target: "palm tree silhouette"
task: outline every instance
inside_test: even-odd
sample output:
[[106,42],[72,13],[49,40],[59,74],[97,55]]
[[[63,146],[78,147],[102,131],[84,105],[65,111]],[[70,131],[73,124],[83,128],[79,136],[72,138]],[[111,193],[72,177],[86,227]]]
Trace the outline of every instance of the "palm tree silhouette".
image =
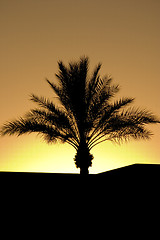
[[58,98],[59,103],[57,104],[43,97],[39,97],[33,94],[31,96],[31,100],[39,105],[40,108],[32,109],[22,118],[4,124],[1,129],[1,135],[10,135],[14,134],[18,135],[35,132],[42,135],[46,142],[50,143],[58,141],[69,144],[76,149],[76,154],[74,160],[77,168],[80,168],[80,174],[86,175],[89,173],[88,169],[92,164],[93,156],[90,152],[91,149],[102,142],[109,140],[117,142],[121,142],[132,138],[137,139],[149,139],[152,133],[145,128],[145,125],[152,123],[159,123],[159,120],[149,111],[132,108],[131,107],[124,111],[124,108],[132,103],[134,99],[132,98],[122,98],[113,102],[112,99],[119,90],[119,85],[113,85],[111,78],[106,76],[102,78],[99,73],[102,64],[98,64],[90,76],[88,72],[89,68],[89,61],[88,57],[82,57],[78,62],[70,62],[68,66],[65,66],[62,61],[58,62],[59,71],[56,75],[58,80],[58,84],[51,82],[47,79],[46,80]]

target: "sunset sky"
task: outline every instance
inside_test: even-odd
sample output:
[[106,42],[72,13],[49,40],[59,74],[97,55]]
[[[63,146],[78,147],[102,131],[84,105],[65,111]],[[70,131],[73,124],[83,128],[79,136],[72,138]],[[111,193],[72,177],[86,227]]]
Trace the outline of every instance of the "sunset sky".
[[[24,115],[31,108],[36,107],[36,105],[28,100],[31,92],[41,96],[52,98],[52,91],[46,82],[45,77],[54,82],[56,72],[58,71],[57,61],[62,59],[66,65],[71,60],[78,60],[80,56],[87,55],[90,59],[90,69],[91,73],[97,63],[102,62],[101,75],[107,74],[111,75],[115,83],[119,83],[122,88],[118,96],[135,97],[134,106],[145,108],[151,111],[160,118],[160,0],[58,0],[0,0],[0,112],[0,126],[5,122]],[[76,169],[73,159],[76,151],[69,145],[48,145],[34,134],[19,137],[11,136],[0,137],[0,171],[13,171],[68,172],[79,173],[79,169]],[[154,163],[160,164],[160,125],[156,125],[147,127],[155,134],[150,141],[131,141],[120,146],[109,142],[106,142],[94,148],[91,152],[94,156],[93,165],[90,169],[90,173],[96,173],[105,171],[134,163]]]

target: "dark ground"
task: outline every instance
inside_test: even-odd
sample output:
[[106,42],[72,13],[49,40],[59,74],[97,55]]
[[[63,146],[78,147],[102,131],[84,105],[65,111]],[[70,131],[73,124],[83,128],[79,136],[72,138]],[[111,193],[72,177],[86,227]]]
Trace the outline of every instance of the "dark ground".
[[[150,174],[155,177],[158,177],[160,173],[160,164],[135,164],[127,166],[108,171],[96,174],[89,174],[86,178],[97,179],[108,178],[113,178],[111,177],[117,178],[117,177],[122,179],[123,177],[135,178],[135,174],[138,178],[142,179],[143,177],[148,179],[148,178]],[[66,179],[71,179],[69,178],[76,179],[80,179],[84,178],[79,174],[65,173],[49,173],[29,172],[9,172],[1,171],[0,174],[0,180],[4,180],[9,179],[16,180],[21,179],[29,181],[34,179],[35,180],[41,180],[43,177],[43,180],[56,179],[61,179],[59,178]]]
[[109,171],[97,174],[90,174],[86,177],[84,177],[79,174],[70,174],[48,173],[41,173],[19,172],[0,172],[0,179],[1,189],[18,189],[22,191],[24,188],[30,189],[30,191],[34,191],[38,189],[50,190],[51,189],[62,189],[66,190],[68,188],[73,187],[80,188],[78,187],[90,188],[94,186],[95,188],[99,186],[103,187],[112,188],[112,187],[116,188],[120,187],[127,188],[129,184],[130,186],[138,188],[142,185],[145,187],[155,186],[159,187],[160,181],[160,164],[135,164]]
[[[144,164],[135,164],[132,165],[102,173],[83,177],[78,174],[63,174],[41,173],[27,173],[5,172],[0,172],[0,202],[1,212],[3,211],[7,222],[12,214],[12,219],[16,219],[17,212],[24,217],[34,222],[34,216],[38,217],[41,221],[45,222],[49,213],[51,216],[51,222],[56,219],[60,223],[62,220],[69,224],[70,215],[72,212],[72,220],[78,229],[80,227],[75,220],[75,217],[79,219],[84,218],[86,222],[99,221],[99,218],[95,217],[98,213],[101,217],[104,215],[106,220],[114,222],[117,218],[117,214],[121,225],[124,218],[124,212],[126,217],[125,219],[130,225],[129,219],[136,219],[141,224],[140,215],[148,221],[150,219],[149,215],[152,213],[157,215],[155,219],[159,218],[160,202],[160,165]],[[47,216],[42,218],[41,214],[44,215],[44,212]],[[153,222],[153,217],[151,219]]]

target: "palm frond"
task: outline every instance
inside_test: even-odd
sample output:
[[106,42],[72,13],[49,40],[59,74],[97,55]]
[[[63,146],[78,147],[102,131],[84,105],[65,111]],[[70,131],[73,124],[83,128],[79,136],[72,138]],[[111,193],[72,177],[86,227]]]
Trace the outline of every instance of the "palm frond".
[[63,142],[61,143],[67,142],[76,148],[76,145],[74,141],[72,141],[72,137],[70,133],[61,131],[53,126],[49,124],[48,124],[41,119],[29,118],[30,119],[20,118],[17,120],[15,120],[8,122],[2,126],[1,130],[0,131],[1,136],[8,135],[15,135],[19,136],[28,133],[28,134],[33,133],[37,133],[37,134],[42,136],[45,141],[47,141],[47,143],[53,143],[58,141]]
[[67,84],[68,80],[68,70],[66,66],[64,65],[62,61],[60,61],[58,62],[59,70],[58,74],[55,74],[56,76],[59,80],[60,87],[61,86],[65,86],[63,85]]
[[111,117],[112,120],[112,116],[115,117],[113,116],[121,110],[121,108],[122,108],[132,103],[134,99],[132,98],[120,98],[122,99],[118,100],[112,104],[108,104],[104,102],[104,105],[101,101],[99,102],[97,101],[94,107],[94,104],[90,113],[91,120],[93,124],[94,129],[90,135],[90,140],[91,142],[92,138],[95,138],[95,135],[105,128],[106,124],[108,124],[108,122]]
[[145,109],[141,109],[133,107],[131,108],[130,108],[126,110],[124,110],[121,114],[122,117],[131,119],[135,122],[139,124],[145,124],[156,123],[160,123],[159,119],[150,111],[148,111]]
[[89,103],[88,104],[88,114],[89,116],[93,115],[94,120],[96,116],[96,115],[100,115],[98,114],[99,112],[101,116],[103,113],[105,108],[108,107],[110,99],[115,95],[115,93],[119,91],[119,86],[117,85],[110,85],[112,80],[111,78],[107,78],[103,79],[98,79],[99,82],[97,86],[94,90],[92,94],[92,96]]
[[[96,145],[103,141],[109,140],[117,142],[121,142],[126,141],[132,138],[137,139],[149,139],[152,135],[152,133],[144,127],[147,124],[159,123],[160,121],[152,113],[145,110],[141,110],[133,108],[130,108],[125,111],[120,112],[120,113],[116,111],[112,114],[109,112],[105,114],[103,119],[101,119],[101,122],[93,132],[89,140],[89,145],[90,149],[94,147]],[[114,105],[116,106],[115,110],[117,110],[118,104],[119,106],[119,108],[123,106],[122,102],[127,104],[133,101],[128,99],[125,100],[127,101],[122,101],[122,100],[117,104]]]
[[[57,73],[56,75],[60,81],[60,83],[57,87],[54,83],[51,83],[48,79],[47,81],[54,91],[58,96],[60,101],[70,115],[73,115],[70,117],[75,119],[72,121],[79,123],[83,121],[82,118],[85,119],[86,113],[86,108],[85,104],[86,98],[86,86],[87,82],[88,64],[88,58],[81,58],[80,62],[78,63],[71,63],[69,64],[69,68],[65,67],[63,63],[61,63],[61,70],[58,75]],[[65,73],[63,77],[62,78],[63,72]]]
[[49,125],[53,126],[61,132],[59,133],[65,134],[69,134],[78,144],[78,140],[76,135],[75,128],[74,124],[70,121],[69,117],[63,112],[59,111],[58,114],[56,114],[42,110],[37,109],[33,109],[28,113],[26,114],[26,118],[29,120],[35,119]]
[[46,124],[39,121],[40,120],[30,119],[20,118],[17,120],[15,120],[5,123],[1,129],[1,134],[3,135],[7,135],[5,134],[11,135],[15,134],[15,135],[19,136],[25,133],[38,132],[45,133],[49,129],[51,130],[49,125],[46,125]]
[[57,108],[56,108],[55,104],[48,99],[44,97],[39,97],[34,94],[29,95],[31,96],[30,100],[36,103],[41,107],[48,110],[49,111],[53,112],[54,113],[59,113],[59,109]]
[[59,100],[62,105],[68,112],[70,108],[69,103],[69,98],[66,93],[67,92],[63,90],[65,89],[61,90],[63,89],[59,87],[61,86],[58,86],[52,82],[52,84],[47,78],[46,80],[52,89],[58,97]]
[[95,68],[92,76],[89,82],[88,81],[87,90],[88,93],[92,93],[94,91],[96,79],[100,76],[98,74],[101,68],[102,64],[100,63],[99,63],[96,68]]

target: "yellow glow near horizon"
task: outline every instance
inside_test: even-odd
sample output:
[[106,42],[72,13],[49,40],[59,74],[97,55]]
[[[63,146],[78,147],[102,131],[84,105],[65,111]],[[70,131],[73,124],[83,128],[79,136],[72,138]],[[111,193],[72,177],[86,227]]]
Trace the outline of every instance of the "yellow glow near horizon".
[[73,149],[69,146],[62,144],[63,145],[58,144],[54,145],[48,145],[42,141],[37,138],[29,136],[27,136],[25,142],[25,137],[19,138],[18,138],[16,143],[9,149],[9,153],[4,154],[5,161],[1,162],[0,163],[0,167],[1,171],[7,171],[30,172],[72,172],[72,167],[75,172],[73,159],[74,155],[74,149]]
[[[79,169],[77,169],[74,163],[74,159],[75,151],[72,147],[67,144],[56,144],[48,145],[34,136],[23,136],[22,139],[17,137],[17,141],[11,147],[3,156],[5,160],[0,162],[0,171],[6,171],[29,172],[42,172],[65,173],[79,173]],[[150,149],[146,150],[149,143],[146,142],[142,144],[140,148],[138,146],[138,142],[133,142],[121,145],[114,144],[110,142],[106,142],[97,146],[91,151],[94,156],[92,167],[89,168],[90,173],[97,173],[110,170],[132,164],[137,163],[158,163],[158,156],[152,156]]]

